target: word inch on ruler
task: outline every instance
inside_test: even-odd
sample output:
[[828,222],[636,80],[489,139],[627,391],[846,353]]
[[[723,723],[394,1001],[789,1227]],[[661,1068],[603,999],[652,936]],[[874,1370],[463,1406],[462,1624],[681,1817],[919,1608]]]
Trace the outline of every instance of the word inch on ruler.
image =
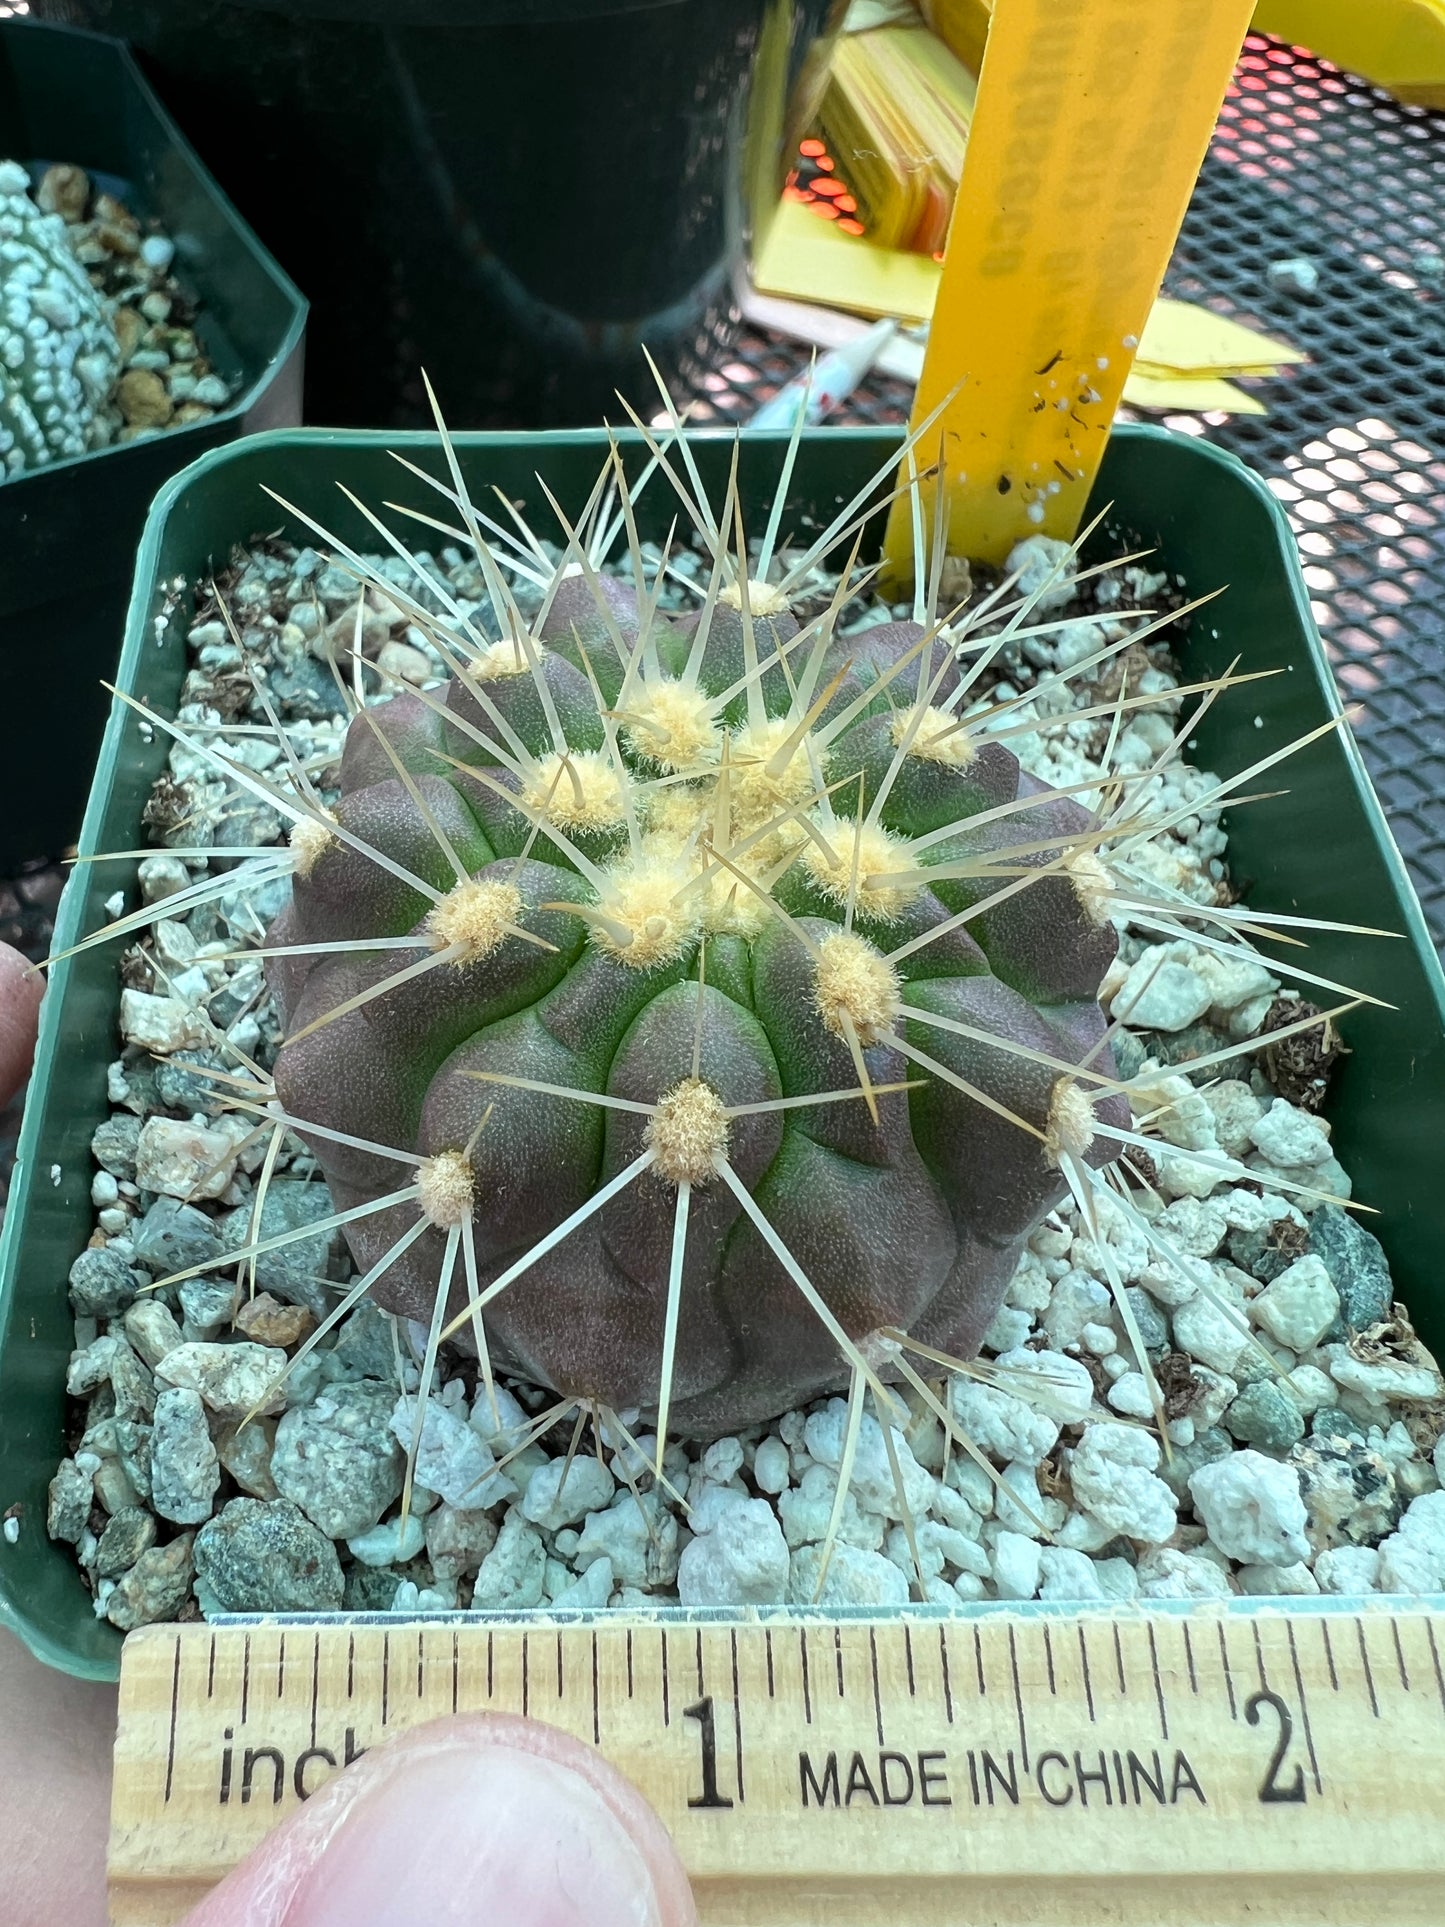
[[[1249,20],[1251,0],[996,0],[913,420],[915,427],[951,395],[941,421],[951,553],[999,564],[1022,535],[1039,532],[1070,539],[1078,527],[1143,326],[1163,277]],[[893,505],[886,544],[892,574],[906,580],[913,570],[907,499]],[[934,459],[937,430],[929,430],[919,460]]]
[[1359,1614],[1279,1611],[829,1621],[780,1617],[760,1623],[307,1622],[148,1628],[127,1640],[123,1664],[110,1863],[115,1927],[167,1927],[344,1763],[402,1729],[451,1713],[494,1709],[546,1720],[598,1748],[646,1795],[669,1828],[696,1889],[702,1921],[736,1926],[937,1927],[963,1918],[1000,1927],[1069,1927],[1105,1918],[1124,1927],[1335,1927],[1388,1919],[1393,1927],[1436,1927],[1445,1916],[1445,1615],[1422,1609]]

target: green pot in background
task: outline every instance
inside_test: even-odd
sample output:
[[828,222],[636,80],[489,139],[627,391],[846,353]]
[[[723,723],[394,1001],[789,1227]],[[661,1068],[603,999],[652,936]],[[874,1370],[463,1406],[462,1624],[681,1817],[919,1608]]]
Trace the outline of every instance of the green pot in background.
[[[1439,1262],[1445,1227],[1438,1144],[1445,1085],[1445,982],[1413,893],[1348,730],[1336,730],[1293,757],[1268,782],[1281,793],[1228,814],[1232,879],[1260,908],[1395,930],[1402,942],[1311,931],[1310,966],[1388,1001],[1353,1012],[1328,1109],[1337,1149],[1389,1255],[1396,1283],[1428,1345],[1445,1350],[1445,1297]],[[46,1485],[64,1448],[65,1364],[74,1338],[65,1276],[92,1231],[90,1135],[107,1114],[106,1065],[118,1054],[116,945],[74,956],[53,973],[0,1251],[0,1513],[20,1508],[16,1542],[0,1539],[0,1614],[43,1660],[82,1676],[114,1677],[121,1637],[95,1616],[71,1550],[46,1538]],[[1332,674],[1315,630],[1290,528],[1272,494],[1239,461],[1211,445],[1149,426],[1116,430],[1100,475],[1095,501],[1112,504],[1108,528],[1094,540],[1099,556],[1148,543],[1193,596],[1221,590],[1178,650],[1187,680],[1222,674],[1230,665],[1281,672],[1215,704],[1190,747],[1200,766],[1235,773],[1341,713]],[[256,532],[278,527],[264,484],[325,512],[340,539],[368,547],[376,537],[334,487],[342,481],[364,501],[429,506],[434,498],[390,458],[393,447],[435,471],[441,462],[435,437],[305,431],[261,437],[210,455],[170,483],[154,507],[141,548],[119,681],[122,689],[170,716],[185,672],[188,601],[170,601],[174,582],[194,583]],[[472,495],[500,486],[544,533],[549,526],[539,471],[569,516],[578,515],[607,451],[604,436],[594,432],[535,436],[467,435],[456,441]],[[142,846],[141,812],[168,750],[159,732],[144,740],[135,714],[116,705],[105,740],[81,843],[85,853]],[[825,521],[886,461],[896,430],[818,430],[804,437],[790,493],[790,526],[801,531]],[[105,896],[134,877],[131,864],[77,870],[58,913],[57,949],[101,925]],[[745,435],[738,478],[744,514],[756,523],[773,494],[787,437]],[[732,436],[697,436],[696,458],[715,501],[726,486]],[[642,536],[661,540],[672,516],[665,491],[653,490],[638,505]]]
[[621,417],[617,389],[647,413],[646,345],[669,375],[692,387],[721,352],[733,328],[733,289],[753,225],[771,214],[820,77],[824,37],[842,0],[31,0],[34,12],[125,36],[217,177],[312,301],[306,419],[358,425],[431,425],[418,370],[427,370],[453,426],[588,424]]
[[58,855],[78,834],[107,707],[100,681],[115,674],[137,544],[152,498],[165,481],[203,452],[247,432],[299,421],[306,304],[217,188],[122,46],[101,36],[0,19],[0,159],[77,163],[143,216],[156,216],[177,245],[175,272],[201,305],[199,328],[207,354],[235,388],[235,399],[211,418],[140,442],[114,446],[0,482],[0,692],[16,728],[0,825],[0,875],[10,875],[27,858]]

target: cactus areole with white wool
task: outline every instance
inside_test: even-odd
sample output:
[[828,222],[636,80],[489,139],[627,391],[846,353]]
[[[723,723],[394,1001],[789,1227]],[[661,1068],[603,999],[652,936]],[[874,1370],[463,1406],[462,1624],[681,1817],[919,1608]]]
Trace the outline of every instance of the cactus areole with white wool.
[[848,1382],[851,1356],[888,1378],[890,1331],[955,1358],[972,1358],[1002,1299],[1025,1238],[1067,1190],[1061,1163],[1106,1164],[1119,1148],[1099,1127],[1126,1125],[1096,995],[1116,946],[1088,813],[1026,775],[1007,745],[980,732],[952,631],[907,620],[835,634],[839,605],[799,623],[784,589],[742,577],[719,554],[707,603],[690,617],[668,617],[627,581],[575,562],[553,573],[538,617],[495,634],[433,615],[430,633],[456,670],[450,683],[359,710],[346,736],[339,803],[296,824],[292,897],[268,937],[271,979],[287,1034],[274,1071],[279,1100],[315,1149],[340,1212],[401,1191],[399,1202],[346,1228],[382,1305],[475,1345],[481,1319],[491,1361],[559,1394],[705,1438],[761,1422]]

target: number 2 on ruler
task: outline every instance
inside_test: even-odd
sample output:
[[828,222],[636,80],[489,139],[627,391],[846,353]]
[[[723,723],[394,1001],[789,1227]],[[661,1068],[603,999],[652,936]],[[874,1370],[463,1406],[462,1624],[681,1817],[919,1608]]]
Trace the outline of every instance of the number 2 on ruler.
[[1277,1741],[1258,1795],[1260,1803],[1303,1803],[1306,1799],[1303,1767],[1297,1764],[1292,1781],[1286,1785],[1281,1785],[1278,1777],[1290,1745],[1293,1728],[1292,1716],[1284,1700],[1272,1691],[1262,1690],[1252,1695],[1244,1705],[1244,1716],[1250,1726],[1260,1725],[1261,1708],[1267,1707],[1276,1715],[1279,1730]]

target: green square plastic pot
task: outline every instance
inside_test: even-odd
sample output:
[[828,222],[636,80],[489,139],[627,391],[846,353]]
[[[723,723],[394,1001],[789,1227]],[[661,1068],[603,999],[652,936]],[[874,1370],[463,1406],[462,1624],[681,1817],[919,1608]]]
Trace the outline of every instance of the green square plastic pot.
[[176,273],[202,306],[201,329],[207,354],[235,389],[235,400],[211,418],[141,442],[115,446],[0,482],[0,670],[8,713],[23,726],[15,730],[4,811],[0,815],[0,875],[11,874],[25,858],[58,854],[76,837],[107,708],[99,679],[111,676],[119,651],[135,553],[150,503],[161,484],[204,451],[248,432],[299,422],[306,303],[221,193],[120,42],[60,27],[0,20],[0,156],[29,164],[69,161],[80,165],[144,216],[156,216],[177,244]]
[[[1396,931],[1397,940],[1311,935],[1311,966],[1386,1001],[1353,1013],[1329,1108],[1337,1147],[1389,1255],[1397,1284],[1428,1344],[1445,1342],[1445,1295],[1438,1280],[1445,1216],[1438,1147],[1445,1087],[1445,982],[1408,880],[1347,728],[1337,729],[1294,757],[1266,786],[1288,791],[1229,815],[1232,875],[1255,904]],[[45,1533],[46,1485],[63,1448],[65,1366],[73,1335],[65,1278],[91,1231],[89,1136],[106,1114],[106,1065],[118,1054],[115,949],[93,949],[58,966],[51,982],[0,1255],[0,1510],[20,1519],[15,1543],[0,1538],[0,1611],[41,1658],[76,1674],[106,1678],[116,1671],[120,1637],[96,1619],[69,1547],[51,1544]],[[1181,653],[1189,680],[1241,666],[1282,672],[1217,702],[1190,753],[1204,766],[1234,773],[1341,712],[1284,516],[1263,484],[1227,453],[1151,427],[1118,430],[1099,481],[1099,501],[1113,504],[1099,552],[1146,541],[1193,594],[1223,590],[1196,620]],[[171,612],[171,584],[196,580],[278,515],[263,484],[331,519],[338,536],[364,548],[369,532],[334,486],[343,481],[365,502],[432,500],[390,457],[392,447],[438,469],[435,438],[305,430],[268,434],[209,454],[170,483],[154,505],[141,547],[119,686],[169,716],[184,676],[188,597]],[[457,439],[472,492],[497,485],[547,528],[539,471],[570,516],[580,512],[607,446],[597,431],[527,436],[467,435]],[[117,705],[109,721],[80,845],[84,853],[141,846],[140,811],[167,752],[159,731],[146,741],[136,716]],[[888,460],[895,430],[819,430],[804,438],[791,493],[790,528],[824,520]],[[130,872],[90,864],[77,870],[59,908],[57,950],[104,922],[103,901]],[[758,521],[779,472],[786,437],[744,435],[739,475],[745,512]],[[697,459],[719,500],[726,482],[732,437],[698,437]],[[661,538],[672,515],[665,489],[643,495],[642,534]]]

